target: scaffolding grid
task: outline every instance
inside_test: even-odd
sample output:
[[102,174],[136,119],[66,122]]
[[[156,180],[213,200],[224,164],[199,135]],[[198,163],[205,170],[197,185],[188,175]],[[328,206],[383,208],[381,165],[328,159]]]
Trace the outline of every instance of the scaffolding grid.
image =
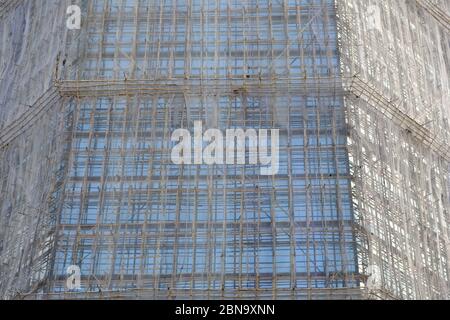
[[[0,296],[8,298],[163,299],[449,299],[449,198],[450,120],[449,51],[449,4],[444,0],[391,1],[385,0],[96,0],[75,2],[83,9],[82,30],[58,32],[64,21],[56,18],[33,24],[33,28],[50,31],[28,46],[32,52],[42,40],[59,48],[47,56],[41,69],[19,60],[16,73],[0,86],[0,103],[17,106],[19,113],[5,107],[1,109],[0,157]],[[202,121],[204,128],[280,129],[280,170],[276,176],[261,176],[256,165],[175,165],[171,160],[171,134],[180,127],[192,131],[196,121]],[[12,49],[0,49],[0,74],[11,74],[7,61],[21,55],[21,41],[12,18],[33,15],[34,4],[0,2],[0,34]],[[67,290],[67,267],[74,265],[81,267],[82,288]],[[48,2],[34,19],[54,9],[62,14],[67,3]],[[31,74],[25,86],[16,85],[26,72]]]

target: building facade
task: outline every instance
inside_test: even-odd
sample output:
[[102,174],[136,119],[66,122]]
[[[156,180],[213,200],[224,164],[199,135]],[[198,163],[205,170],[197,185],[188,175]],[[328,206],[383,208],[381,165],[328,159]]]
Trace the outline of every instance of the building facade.
[[[164,0],[23,1],[2,1],[0,17],[1,127],[0,198],[0,295],[5,298],[49,299],[54,298],[221,299],[449,299],[449,290],[449,66],[449,6],[445,1],[331,0],[236,1]],[[256,165],[175,165],[171,159],[172,133],[179,128],[193,130],[195,121],[201,121],[205,129],[278,129],[280,133],[279,170],[275,176],[263,176]],[[81,29],[68,30],[66,9],[74,3],[81,8]],[[80,268],[81,287],[67,288],[68,267]]]

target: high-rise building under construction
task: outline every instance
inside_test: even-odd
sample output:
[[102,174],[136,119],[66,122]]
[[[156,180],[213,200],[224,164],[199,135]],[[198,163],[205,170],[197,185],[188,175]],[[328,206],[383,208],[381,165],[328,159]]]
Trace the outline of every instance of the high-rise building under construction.
[[[0,9],[0,297],[10,299],[95,298],[196,299],[450,299],[449,183],[450,137],[450,2],[443,0],[83,0],[1,0]],[[172,133],[181,128],[192,131],[199,120],[205,129],[279,129],[279,171],[272,176],[260,175],[260,167],[253,164],[223,165],[191,164],[176,165],[171,159]],[[80,269],[81,287],[67,287],[68,270],[72,265]],[[68,28],[77,18],[77,9],[66,11],[72,4],[81,8],[80,27]]]

